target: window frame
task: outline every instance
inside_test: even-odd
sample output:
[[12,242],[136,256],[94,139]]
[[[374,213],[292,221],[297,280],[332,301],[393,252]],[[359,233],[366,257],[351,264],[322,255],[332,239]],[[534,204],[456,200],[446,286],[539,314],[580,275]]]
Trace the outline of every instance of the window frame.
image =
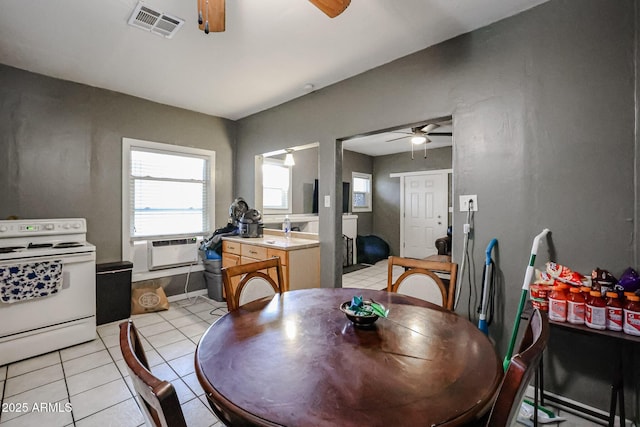
[[[262,208],[263,210],[263,214],[292,214],[292,195],[293,191],[292,187],[293,183],[292,175],[293,175],[292,167],[284,165],[284,160],[268,157],[264,157],[262,164],[263,168],[265,164],[270,164],[280,166],[288,170],[289,184],[289,188],[287,194],[287,206],[283,208],[268,208],[264,206],[264,196],[263,197],[263,204]],[[264,195],[265,183],[265,178],[264,169],[261,170],[262,178],[262,194]]]
[[[214,227],[215,221],[215,151],[156,142],[123,137],[122,142],[122,228],[123,258],[127,260],[126,255],[132,252],[133,242],[194,236],[204,236],[209,234]],[[203,209],[203,214],[205,218],[204,225],[206,229],[201,232],[191,233],[182,233],[144,236],[132,236],[132,202],[130,189],[132,184],[131,167],[131,151],[137,148],[143,151],[153,151],[165,154],[204,158],[207,162],[207,177],[206,181],[207,199]]]
[[[352,171],[351,193],[352,192],[351,198],[352,212],[372,212],[372,195],[373,187],[372,174]],[[354,199],[356,194],[363,194],[355,190],[355,178],[368,180],[369,184],[369,191],[365,193],[366,206],[360,207],[355,207]]]

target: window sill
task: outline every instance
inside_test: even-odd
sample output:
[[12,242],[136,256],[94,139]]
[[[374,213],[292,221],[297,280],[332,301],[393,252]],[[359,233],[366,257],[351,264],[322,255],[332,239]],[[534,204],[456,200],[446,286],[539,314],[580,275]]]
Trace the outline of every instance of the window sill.
[[184,266],[162,269],[158,270],[148,271],[134,272],[132,275],[132,282],[137,282],[147,280],[155,279],[165,277],[191,273],[198,271],[204,271],[204,267],[202,263],[198,262],[200,263],[189,266]]

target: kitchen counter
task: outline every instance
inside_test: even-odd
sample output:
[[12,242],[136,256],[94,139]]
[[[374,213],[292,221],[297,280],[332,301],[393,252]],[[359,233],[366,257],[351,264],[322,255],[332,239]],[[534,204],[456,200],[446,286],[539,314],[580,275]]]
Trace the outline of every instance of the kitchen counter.
[[317,233],[292,232],[290,239],[284,238],[284,232],[279,230],[265,230],[262,238],[244,238],[237,236],[223,237],[222,254],[222,264],[225,268],[234,265],[244,264],[274,257],[280,258],[283,269],[283,278],[284,282],[281,286],[284,291],[304,288],[319,287],[320,268],[319,257],[319,242]]
[[285,238],[282,231],[276,230],[264,230],[263,237],[253,238],[246,238],[235,236],[223,237],[222,240],[231,241],[243,244],[249,244],[262,247],[279,249],[284,250],[293,250],[316,247],[319,247],[319,243],[317,234],[311,233],[292,232],[289,239]]

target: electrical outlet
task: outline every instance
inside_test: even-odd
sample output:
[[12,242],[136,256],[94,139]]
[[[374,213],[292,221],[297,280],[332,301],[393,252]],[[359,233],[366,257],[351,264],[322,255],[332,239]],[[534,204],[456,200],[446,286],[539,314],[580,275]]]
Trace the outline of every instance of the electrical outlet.
[[472,202],[472,211],[478,211],[477,195],[461,195],[463,196],[459,196],[460,206],[460,212],[468,212],[469,210],[469,203]]

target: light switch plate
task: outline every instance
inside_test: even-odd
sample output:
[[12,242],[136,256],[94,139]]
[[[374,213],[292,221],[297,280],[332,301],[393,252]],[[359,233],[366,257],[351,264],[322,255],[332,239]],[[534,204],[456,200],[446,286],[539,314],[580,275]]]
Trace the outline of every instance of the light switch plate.
[[329,195],[325,195],[324,198],[324,206],[325,208],[329,208],[331,205],[331,199]]
[[469,202],[472,201],[473,203],[472,207],[472,211],[478,211],[478,206],[477,195],[461,195],[460,197],[459,195],[460,207],[460,212],[468,212],[469,210]]

